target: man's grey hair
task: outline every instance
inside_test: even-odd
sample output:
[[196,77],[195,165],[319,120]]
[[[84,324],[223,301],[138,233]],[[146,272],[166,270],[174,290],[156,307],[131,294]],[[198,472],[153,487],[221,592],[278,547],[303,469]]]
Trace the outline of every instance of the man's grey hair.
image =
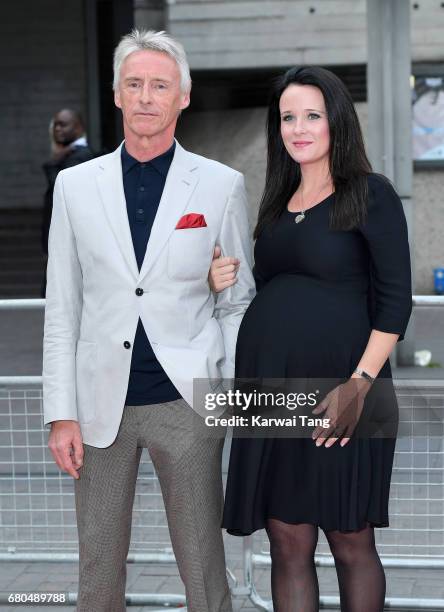
[[164,31],[144,30],[133,29],[131,33],[124,36],[119,43],[115,50],[113,66],[114,70],[113,89],[116,90],[119,83],[121,67],[124,61],[131,53],[144,50],[148,50],[162,52],[167,54],[176,61],[181,75],[181,91],[188,92],[191,87],[191,79],[189,66],[183,46]]

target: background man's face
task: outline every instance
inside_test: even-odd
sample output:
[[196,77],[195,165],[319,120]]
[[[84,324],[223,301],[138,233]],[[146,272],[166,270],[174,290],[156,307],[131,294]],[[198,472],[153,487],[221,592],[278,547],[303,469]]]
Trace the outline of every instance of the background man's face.
[[69,145],[82,135],[83,129],[78,120],[69,110],[63,110],[54,115],[53,126],[53,132],[55,143],[63,145]]
[[137,136],[151,137],[167,132],[168,128],[174,130],[180,111],[189,105],[189,93],[182,92],[180,86],[180,72],[177,64],[170,56],[162,52],[145,50],[132,53],[126,58],[121,67],[119,84],[115,92],[115,105],[122,110],[125,130],[129,130]]

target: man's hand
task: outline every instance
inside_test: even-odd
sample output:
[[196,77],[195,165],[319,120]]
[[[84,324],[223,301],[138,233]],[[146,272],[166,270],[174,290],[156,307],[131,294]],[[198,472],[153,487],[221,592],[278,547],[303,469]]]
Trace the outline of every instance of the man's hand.
[[217,293],[222,291],[226,288],[236,283],[237,281],[236,275],[241,261],[233,257],[221,257],[221,248],[217,244],[214,251],[213,258],[208,277],[210,288]]
[[80,427],[77,421],[68,420],[52,421],[48,445],[50,449],[55,461],[61,470],[65,471],[76,479],[80,478],[78,472],[83,463],[83,445]]

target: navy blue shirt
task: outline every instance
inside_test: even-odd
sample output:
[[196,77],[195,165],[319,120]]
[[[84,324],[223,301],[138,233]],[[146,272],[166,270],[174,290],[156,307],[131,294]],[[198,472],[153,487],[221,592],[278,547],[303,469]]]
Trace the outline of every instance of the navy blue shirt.
[[[129,223],[136,258],[139,269],[141,269],[152,227],[163,191],[167,175],[174,155],[175,142],[172,147],[161,155],[147,162],[142,163],[131,156],[123,145],[121,151],[123,182]],[[125,405],[142,405],[167,402],[181,397],[156,358],[140,319],[139,318],[133,349],[129,381]],[[139,299],[144,299],[142,294]]]

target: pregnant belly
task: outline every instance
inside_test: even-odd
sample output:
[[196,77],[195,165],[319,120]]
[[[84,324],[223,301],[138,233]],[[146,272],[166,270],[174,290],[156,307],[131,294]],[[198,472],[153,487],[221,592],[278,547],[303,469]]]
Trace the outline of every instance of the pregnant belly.
[[297,275],[280,275],[268,283],[257,295],[246,312],[239,331],[237,350],[237,369],[240,376],[348,376],[350,368],[354,369],[367,343],[371,329],[368,314],[366,293],[351,291],[324,281]]

